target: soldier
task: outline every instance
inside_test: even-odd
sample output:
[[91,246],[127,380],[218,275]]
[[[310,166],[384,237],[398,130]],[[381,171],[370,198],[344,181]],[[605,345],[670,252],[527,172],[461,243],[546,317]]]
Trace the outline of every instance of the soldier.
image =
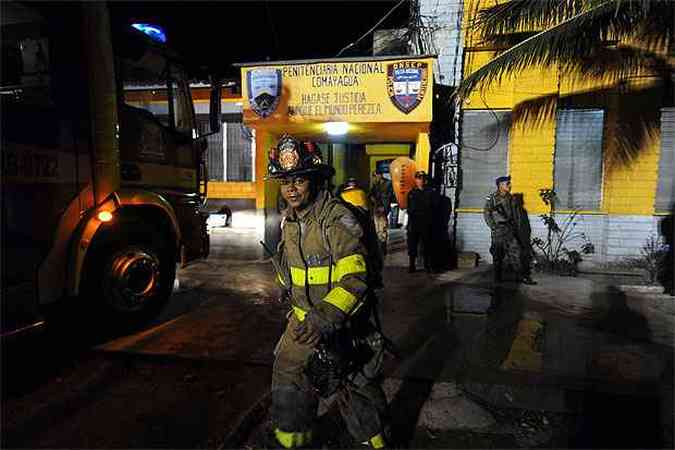
[[523,257],[524,252],[529,252],[529,243],[520,242],[519,236],[524,235],[519,228],[521,212],[511,194],[511,176],[502,176],[495,180],[497,190],[488,196],[484,208],[484,219],[491,231],[491,243],[490,252],[493,257],[495,283],[501,281],[504,262],[511,266],[518,275],[518,280],[526,284],[537,284],[530,277],[529,263],[523,264],[530,259]]
[[277,149],[271,150],[267,178],[279,181],[281,194],[288,204],[282,227],[282,239],[276,257],[281,285],[290,290],[291,311],[286,329],[276,347],[272,381],[272,416],[275,442],[286,448],[312,446],[312,430],[319,398],[337,394],[337,403],[349,432],[356,441],[378,449],[384,447],[383,420],[387,401],[381,388],[381,369],[384,345],[382,336],[372,324],[373,305],[369,304],[369,278],[366,249],[361,239],[363,231],[358,221],[342,201],[332,196],[325,188],[326,181],[335,171],[323,163],[318,148],[285,135],[280,139]]
[[390,180],[385,179],[380,169],[373,172],[374,180],[371,188],[369,197],[373,205],[373,210],[379,206],[383,207],[387,216],[390,212],[391,204],[394,197],[392,184]]
[[433,212],[435,207],[438,206],[438,197],[434,192],[427,184],[427,174],[423,171],[417,171],[414,176],[416,186],[408,193],[407,202],[408,225],[407,226],[407,240],[409,260],[409,272],[412,273],[416,271],[416,260],[418,247],[421,240],[423,248],[423,260],[425,269],[428,273],[432,273],[432,250]]

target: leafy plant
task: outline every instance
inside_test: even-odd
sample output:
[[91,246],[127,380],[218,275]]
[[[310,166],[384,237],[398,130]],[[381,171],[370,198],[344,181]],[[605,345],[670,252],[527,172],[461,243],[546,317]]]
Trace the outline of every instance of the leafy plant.
[[668,252],[668,247],[661,239],[654,235],[651,235],[642,246],[640,252],[640,256],[627,258],[625,263],[631,268],[640,269],[644,270],[648,278],[649,284],[655,284],[659,273],[665,263]]
[[[586,234],[577,230],[578,211],[574,211],[563,218],[561,222],[557,220],[555,211],[556,195],[554,189],[539,189],[539,195],[542,200],[549,208],[549,212],[539,216],[547,229],[546,239],[535,237],[531,242],[533,249],[539,250],[535,254],[538,270],[573,275],[577,274],[577,264],[583,260],[583,255],[593,254],[595,249]],[[582,241],[578,249],[571,249],[570,244]]]

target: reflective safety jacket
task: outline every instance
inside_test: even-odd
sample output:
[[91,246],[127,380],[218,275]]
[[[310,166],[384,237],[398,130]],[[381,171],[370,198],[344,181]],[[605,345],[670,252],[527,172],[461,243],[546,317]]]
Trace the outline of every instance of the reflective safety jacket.
[[278,253],[283,273],[279,278],[280,283],[291,290],[291,300],[294,312],[299,320],[303,321],[307,311],[323,302],[329,303],[348,316],[360,309],[367,289],[366,249],[361,240],[363,232],[357,220],[345,205],[326,191],[321,191],[313,203],[300,213],[291,212],[285,217],[282,227],[282,238]]

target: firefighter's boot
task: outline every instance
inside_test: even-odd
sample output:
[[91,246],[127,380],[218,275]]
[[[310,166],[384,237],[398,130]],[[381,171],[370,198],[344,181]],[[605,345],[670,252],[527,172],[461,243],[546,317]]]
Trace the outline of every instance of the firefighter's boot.
[[387,448],[387,444],[385,438],[384,433],[379,433],[368,440],[362,443],[363,446],[367,446],[369,448],[378,449],[382,449]]

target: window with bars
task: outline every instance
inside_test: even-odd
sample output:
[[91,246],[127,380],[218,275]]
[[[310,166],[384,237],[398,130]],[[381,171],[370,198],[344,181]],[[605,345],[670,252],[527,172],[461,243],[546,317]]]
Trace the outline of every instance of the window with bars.
[[483,208],[486,196],[495,189],[494,180],[500,176],[506,175],[508,170],[508,150],[510,119],[510,111],[469,110],[463,113],[462,134],[462,144],[460,148],[461,188],[459,198],[458,207],[467,208]]
[[675,203],[675,108],[670,107],[661,109],[661,140],[657,192],[656,196],[655,209],[657,213],[672,213],[673,204]]
[[[207,162],[208,177],[210,181],[253,181],[253,132],[241,123],[240,114],[239,119],[226,117],[226,121],[222,125],[221,131],[207,137],[208,141]],[[208,116],[199,115],[198,122],[201,132],[206,133],[210,132]]]
[[558,200],[556,208],[566,210],[596,210],[600,209],[602,185],[603,133],[604,110],[598,109],[570,109],[568,110],[558,110],[556,114],[556,137],[554,167],[554,185]]

